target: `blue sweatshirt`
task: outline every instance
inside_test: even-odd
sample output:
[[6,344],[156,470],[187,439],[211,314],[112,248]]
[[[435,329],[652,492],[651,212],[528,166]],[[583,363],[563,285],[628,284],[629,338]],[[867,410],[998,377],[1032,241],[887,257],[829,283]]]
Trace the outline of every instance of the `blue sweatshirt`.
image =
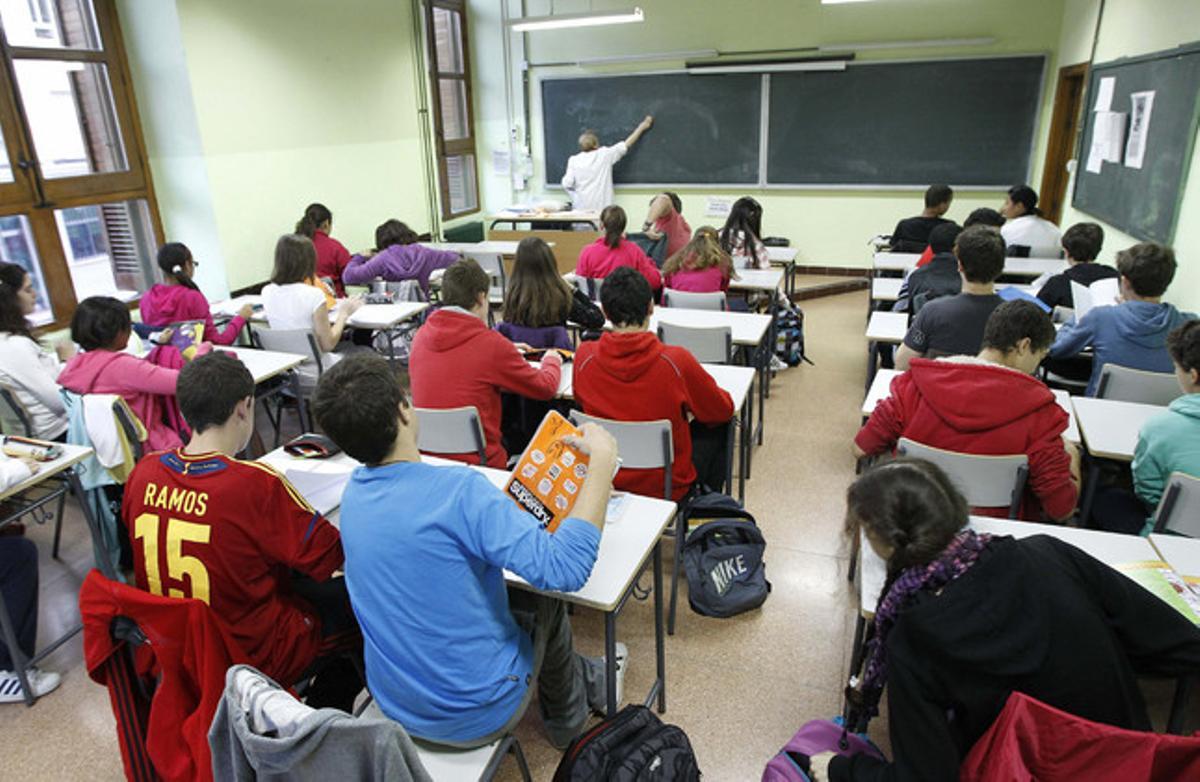
[[384,713],[404,726],[413,736],[438,741],[470,741],[499,729],[512,716],[526,690],[533,660],[532,642],[511,617],[502,569],[508,568],[542,591],[575,591],[586,583],[598,553],[600,531],[581,519],[569,518],[551,535],[478,472],[466,467],[398,463],[377,467],[359,467],[353,473],[342,498],[340,530],[346,559],[345,575],[353,607],[363,633],[368,686]]
[[1172,304],[1137,301],[1127,301],[1118,305],[1097,307],[1089,311],[1079,322],[1063,326],[1050,350],[1050,358],[1058,358],[1076,355],[1089,345],[1093,347],[1095,355],[1091,377],[1085,393],[1094,397],[1103,365],[1112,363],[1134,369],[1168,373],[1174,369],[1166,347],[1166,336],[1184,322],[1198,317],[1193,313],[1181,313]]

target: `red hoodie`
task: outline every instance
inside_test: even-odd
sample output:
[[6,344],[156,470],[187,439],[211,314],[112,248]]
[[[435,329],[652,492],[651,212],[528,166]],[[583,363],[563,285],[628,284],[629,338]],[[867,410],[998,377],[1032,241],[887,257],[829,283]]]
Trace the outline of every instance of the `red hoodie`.
[[605,241],[603,236],[582,249],[575,272],[579,276],[587,278],[605,278],[616,269],[623,266],[634,268],[646,278],[652,289],[661,290],[662,282],[660,271],[638,245],[622,237],[616,248],[610,248]]
[[[561,361],[556,354],[549,354],[540,369],[531,365],[508,339],[487,327],[483,320],[459,308],[447,308],[436,311],[417,332],[413,342],[409,362],[413,405],[421,408],[444,409],[473,406],[478,410],[484,430],[488,466],[506,468],[507,454],[501,443],[501,390],[538,400],[548,400],[554,397],[559,386]],[[442,455],[470,463],[478,463],[475,453]]]
[[246,321],[239,316],[232,318],[222,331],[215,328],[208,301],[201,292],[179,285],[155,284],[140,299],[140,310],[143,322],[151,326],[159,327],[184,321],[202,321],[204,325],[204,340],[219,345],[230,345],[236,340]]
[[[687,493],[696,478],[688,419],[689,413],[702,423],[717,424],[729,421],[735,415],[732,399],[685,348],[663,345],[651,332],[619,333],[608,332],[600,340],[581,343],[576,354],[573,383],[575,396],[586,414],[615,420],[634,421],[670,420],[675,453],[672,474],[672,497],[677,501]],[[663,475],[661,470],[622,469],[613,482],[616,488],[654,497],[662,497]]]
[[[1070,459],[1061,436],[1069,424],[1067,413],[1059,406],[1050,390],[1036,378],[1012,369],[972,359],[933,360],[917,358],[911,362],[909,371],[893,379],[889,397],[881,401],[854,440],[858,447],[871,456],[892,449],[902,436],[939,449],[982,455],[1026,454],[1029,461],[1029,487],[1047,515],[1056,519],[1069,515],[1077,502],[1077,489],[1070,475]],[[1040,517],[1038,505],[1027,497],[1020,516],[1032,520]],[[972,509],[976,512],[995,515],[998,509]]]

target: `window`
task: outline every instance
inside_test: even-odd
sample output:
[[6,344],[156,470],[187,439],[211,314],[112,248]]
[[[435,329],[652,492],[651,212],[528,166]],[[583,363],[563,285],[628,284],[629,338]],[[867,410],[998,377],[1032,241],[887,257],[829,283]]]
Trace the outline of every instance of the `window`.
[[153,258],[162,235],[119,32],[114,0],[0,0],[0,20],[5,38],[5,68],[0,69],[0,258],[29,269],[38,293],[38,310],[32,317],[38,325],[66,326],[78,301],[93,295],[110,295],[130,302],[156,280]]
[[432,95],[435,108],[434,119],[443,219],[449,219],[477,211],[479,207],[469,61],[467,46],[465,0],[426,0],[426,26],[429,38]]

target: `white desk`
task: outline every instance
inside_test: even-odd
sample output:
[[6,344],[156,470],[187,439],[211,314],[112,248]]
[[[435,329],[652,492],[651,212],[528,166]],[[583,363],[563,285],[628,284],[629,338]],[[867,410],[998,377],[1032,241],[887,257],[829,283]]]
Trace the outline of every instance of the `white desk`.
[[871,299],[874,301],[895,301],[899,298],[899,294],[904,282],[904,278],[894,277],[876,277],[872,279],[871,288]]
[[898,344],[902,342],[908,329],[908,313],[900,312],[877,311],[871,313],[866,330],[866,337],[869,342],[880,342],[892,344]]
[[1074,396],[1072,402],[1083,440],[1092,456],[1120,461],[1131,461],[1136,447],[1139,432],[1146,421],[1168,408],[1162,406]]
[[600,213],[596,211],[522,212],[505,211],[486,216],[491,228],[495,227],[497,223],[510,223],[514,229],[518,223],[529,223],[533,226],[548,223],[586,223],[596,230],[600,230]]
[[1149,540],[1165,562],[1190,583],[1200,585],[1200,539],[1188,538],[1174,535],[1154,533],[1149,536]]
[[[660,712],[665,710],[665,649],[664,645],[661,554],[657,543],[675,515],[675,503],[629,493],[619,517],[606,520],[597,558],[589,579],[580,590],[569,593],[548,592],[544,594],[604,612],[606,621],[606,654],[609,667],[608,714],[614,714],[618,705],[615,701],[615,639],[616,617],[627,600],[637,579],[649,558],[653,557],[658,677],[645,702],[648,706],[657,695]],[[279,448],[261,459],[283,473],[289,466],[312,461],[292,458]],[[485,467],[471,466],[487,477],[500,490],[509,477],[508,472]],[[516,574],[505,571],[505,581],[522,589],[537,591]],[[424,462],[444,466],[464,466],[459,462],[433,457],[423,457]],[[341,454],[332,462],[347,466],[355,463],[347,455]],[[331,511],[330,520],[336,524],[341,520]]]
[[[761,344],[771,324],[770,315],[724,311],[700,310],[678,308],[656,307],[650,319],[649,330],[657,334],[657,323],[669,323],[675,325],[696,328],[730,327],[733,345],[756,347]],[[606,322],[606,328],[611,328],[611,324]]]
[[729,280],[729,290],[762,291],[770,292],[777,290],[783,282],[785,274],[782,269],[741,269],[737,271],[738,278]]
[[908,272],[915,268],[921,256],[919,253],[876,252],[873,257],[873,266],[876,271],[893,271]]
[[796,258],[799,250],[794,247],[777,247],[767,246],[768,259],[771,264],[783,267],[785,275],[785,294],[790,302],[795,291],[794,287],[795,281]]
[[1056,274],[1062,271],[1067,267],[1067,263],[1064,259],[1052,258],[1021,258],[1011,257],[1006,259],[1002,274],[1007,275],[1035,278],[1045,274]]
[[13,497],[71,468],[93,454],[93,448],[85,446],[61,444],[62,454],[56,459],[47,462],[39,463],[38,472],[26,479],[0,492],[0,501]]
[[779,247],[769,246],[766,248],[769,261],[774,264],[786,264],[793,263],[798,253],[798,248],[794,247]]
[[262,350],[246,347],[220,346],[214,350],[233,354],[250,370],[256,385],[286,372],[298,366],[305,361],[307,357],[302,355],[275,351]]
[[[406,301],[389,304],[369,304],[361,306],[346,322],[348,326],[385,332],[388,344],[388,359],[394,368],[396,360],[394,343],[397,336],[397,327],[402,323],[415,317],[429,308],[429,302]],[[331,312],[331,320],[337,316]]]
[[423,243],[423,245],[434,249],[457,252],[464,255],[469,252],[476,253],[498,254],[506,256],[512,256],[516,254],[519,241],[483,241],[479,242],[451,242]]
[[[881,400],[890,396],[890,387],[893,379],[903,373],[893,369],[878,369],[861,407],[861,412],[864,417],[869,416]],[[1067,391],[1059,389],[1050,389],[1054,396],[1057,403],[1068,415],[1069,422],[1064,437],[1073,444],[1079,444],[1081,440],[1078,426],[1071,401],[1071,397]]]
[[263,297],[259,295],[247,295],[210,303],[210,311],[213,316],[231,318],[236,315],[241,308],[248,304],[255,308],[257,315],[261,315],[263,304]]

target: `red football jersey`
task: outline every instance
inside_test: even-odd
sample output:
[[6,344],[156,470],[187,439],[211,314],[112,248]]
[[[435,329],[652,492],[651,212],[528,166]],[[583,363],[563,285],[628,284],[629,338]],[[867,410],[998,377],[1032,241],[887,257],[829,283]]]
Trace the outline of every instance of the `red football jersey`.
[[313,608],[290,592],[292,569],[322,582],[343,565],[344,557],[338,531],[306,502],[284,477],[265,464],[234,459],[215,452],[189,456],[178,450],[151,453],[139,463],[126,483],[122,514],[133,548],[137,587],[156,595],[197,598],[207,603],[225,623],[254,666],[287,686],[316,658],[321,642],[321,624]]

